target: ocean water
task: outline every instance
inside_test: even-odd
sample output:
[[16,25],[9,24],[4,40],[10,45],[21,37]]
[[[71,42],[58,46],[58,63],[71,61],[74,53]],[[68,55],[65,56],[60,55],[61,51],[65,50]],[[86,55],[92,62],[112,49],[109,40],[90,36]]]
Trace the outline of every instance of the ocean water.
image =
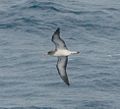
[[[0,0],[0,109],[120,109],[120,0],[63,0],[65,1],[59,0]],[[72,50],[80,51],[80,55],[74,56],[70,56],[67,71],[70,81],[70,86],[65,85],[59,76],[56,69],[56,63],[57,59],[55,57],[45,56],[48,51],[54,48],[54,44],[50,41],[53,33],[59,26],[61,30],[61,36],[65,41],[69,49]]]

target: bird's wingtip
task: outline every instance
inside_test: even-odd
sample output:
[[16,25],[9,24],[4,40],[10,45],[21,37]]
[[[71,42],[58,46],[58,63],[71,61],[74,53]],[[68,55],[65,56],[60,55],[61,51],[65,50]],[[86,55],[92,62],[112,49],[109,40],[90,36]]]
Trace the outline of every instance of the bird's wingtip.
[[55,32],[55,34],[60,33],[60,28],[58,27]]
[[58,26],[57,30],[59,31],[60,29]]
[[70,86],[70,83],[65,83],[69,86]]
[[68,78],[64,80],[65,84],[69,86],[70,86],[70,84]]

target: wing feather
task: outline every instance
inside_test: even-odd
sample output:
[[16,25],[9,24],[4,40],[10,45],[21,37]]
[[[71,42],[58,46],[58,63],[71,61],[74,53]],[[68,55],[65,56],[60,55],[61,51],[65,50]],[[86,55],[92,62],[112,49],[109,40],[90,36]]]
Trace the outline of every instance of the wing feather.
[[69,82],[66,70],[68,59],[68,57],[66,56],[61,56],[63,57],[58,57],[57,65],[56,66],[59,74],[63,81],[69,86],[70,85]]
[[55,49],[67,49],[67,47],[65,43],[60,37],[60,28],[57,28],[57,29],[54,33],[51,40],[52,40],[52,41],[55,45]]

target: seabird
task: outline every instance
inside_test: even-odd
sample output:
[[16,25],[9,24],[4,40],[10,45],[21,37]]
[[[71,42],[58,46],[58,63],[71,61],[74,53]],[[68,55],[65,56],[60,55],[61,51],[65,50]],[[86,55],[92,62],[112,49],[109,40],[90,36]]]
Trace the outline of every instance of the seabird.
[[73,54],[77,54],[81,53],[77,51],[76,53],[76,51],[72,51],[68,50],[68,49],[63,39],[61,39],[60,34],[60,28],[56,28],[58,29],[53,33],[52,37],[51,41],[52,39],[52,41],[55,45],[55,48],[54,52],[53,50],[48,52],[48,55],[54,56],[58,57],[57,65],[56,66],[59,74],[62,80],[69,86],[70,85],[66,70],[68,60],[68,56]]

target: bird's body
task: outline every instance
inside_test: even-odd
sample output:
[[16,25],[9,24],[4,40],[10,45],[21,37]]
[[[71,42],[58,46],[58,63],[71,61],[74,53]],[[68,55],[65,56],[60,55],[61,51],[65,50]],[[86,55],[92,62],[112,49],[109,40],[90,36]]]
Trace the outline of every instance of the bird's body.
[[70,51],[66,49],[59,49],[56,51],[55,52],[53,55],[54,56],[68,56],[72,54],[77,54],[79,52]]
[[49,51],[48,54],[49,55],[53,56],[58,57],[57,65],[56,66],[59,74],[63,81],[68,85],[70,85],[69,82],[66,70],[68,60],[68,56],[74,54],[79,54],[79,52],[73,51],[68,50],[68,49],[65,43],[60,37],[60,29],[58,28],[54,33],[52,37],[52,41],[55,45],[55,50],[53,51]]

